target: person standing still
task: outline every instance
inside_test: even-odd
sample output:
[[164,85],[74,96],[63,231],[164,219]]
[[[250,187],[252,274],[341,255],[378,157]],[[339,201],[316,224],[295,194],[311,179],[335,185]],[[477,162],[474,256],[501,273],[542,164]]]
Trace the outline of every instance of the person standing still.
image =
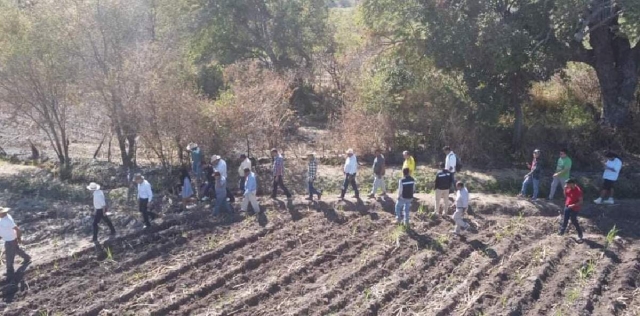
[[553,200],[558,187],[564,188],[567,180],[570,178],[570,172],[572,165],[572,160],[569,158],[567,149],[562,149],[560,152],[560,156],[557,162],[556,172],[553,175],[553,179],[551,184],[550,193],[548,199]]
[[[226,161],[221,158],[221,156],[217,155],[213,155],[211,159],[214,169],[220,172],[221,176],[227,179],[227,166]],[[226,192],[227,190],[227,198],[229,198],[229,203],[233,203],[235,202],[235,198],[232,192],[227,187]]]
[[215,216],[219,215],[221,211],[223,211],[231,213],[228,201],[227,200],[227,185],[226,180],[219,171],[214,171],[215,185],[215,193],[216,197],[213,214]]
[[404,151],[403,154],[404,161],[403,164],[402,169],[408,168],[410,171],[410,176],[414,176],[416,165],[414,157],[408,152],[410,151]]
[[203,155],[197,143],[196,143],[191,142],[187,147],[187,151],[190,152],[192,165],[192,170],[193,174],[199,183],[202,179],[202,160]]
[[386,186],[384,178],[386,171],[386,162],[381,149],[377,149],[375,153],[376,153],[376,158],[374,159],[373,168],[374,179],[372,193],[367,197],[371,198],[375,198],[375,194],[377,193],[378,189],[382,189],[382,196],[386,196],[387,194],[386,190]]
[[149,211],[149,206],[153,199],[153,194],[151,186],[149,182],[140,174],[136,174],[134,177],[134,180],[137,184],[138,193],[139,209],[143,217],[145,228],[150,228],[151,224],[150,220],[153,220],[159,216],[156,213]]
[[239,191],[244,194],[245,178],[246,178],[244,172],[245,169],[251,169],[252,165],[251,160],[245,154],[241,154],[240,157],[240,161],[241,161],[240,165],[238,169],[239,183],[238,182]]
[[292,196],[289,190],[285,187],[283,179],[284,173],[284,159],[280,153],[275,148],[271,150],[271,154],[273,159],[273,188],[271,196],[272,199],[276,199],[277,195],[277,190],[279,186],[284,193],[287,199],[291,199]]
[[5,249],[5,254],[7,274],[7,281],[13,282],[15,272],[14,267],[14,262],[16,254],[23,259],[22,265],[25,266],[31,262],[31,257],[19,247],[22,242],[21,238],[22,232],[9,214],[10,209],[2,207],[0,210],[0,238],[4,239]]
[[259,214],[261,211],[259,204],[256,197],[257,189],[257,184],[255,174],[248,168],[244,170],[245,176],[245,190],[243,196],[243,200],[241,204],[241,210],[247,213],[249,204],[251,204],[254,212]]
[[541,170],[541,162],[539,158],[541,153],[539,149],[535,149],[533,153],[533,158],[531,164],[527,163],[530,170],[530,172],[525,175],[520,194],[519,193],[518,197],[525,197],[528,186],[531,184],[533,185],[533,190],[532,201],[536,201],[538,196],[539,190],[539,186]]
[[613,197],[614,186],[618,179],[620,171],[622,167],[622,162],[617,155],[611,152],[607,152],[606,157],[607,159],[604,163],[604,168],[602,189],[600,193],[600,197],[593,202],[596,204],[606,204],[611,205],[615,204]]
[[354,153],[353,149],[349,148],[347,151],[347,156],[343,170],[344,171],[345,179],[343,183],[343,187],[341,192],[340,199],[344,199],[347,190],[349,185],[351,185],[355,193],[354,198],[359,199],[359,193],[356,181],[357,167],[358,166],[357,162],[357,158]]
[[570,219],[576,230],[579,238],[578,241],[581,242],[583,238],[583,233],[578,221],[577,215],[583,203],[583,194],[581,188],[579,187],[574,179],[568,179],[566,182],[564,191],[565,195],[565,207],[564,212],[563,221],[560,227],[559,235],[564,235]]
[[414,196],[415,181],[410,174],[411,170],[408,168],[403,168],[403,178],[399,180],[398,185],[398,198],[395,207],[396,222],[398,225],[401,224],[408,228],[409,227],[410,211],[411,204],[413,200]]
[[305,199],[311,201],[313,200],[313,194],[317,195],[319,201],[320,200],[322,193],[316,189],[315,190],[314,184],[317,174],[317,161],[314,153],[308,153],[307,156],[309,161],[308,166],[308,189],[309,197]]
[[106,200],[103,192],[100,186],[96,183],[92,182],[87,186],[88,191],[92,191],[93,198],[93,202],[95,213],[93,224],[93,236],[92,241],[97,243],[98,239],[97,236],[99,229],[99,224],[102,220],[106,223],[110,230],[111,237],[115,236],[116,232],[114,227],[112,223],[106,214],[107,210]]
[[452,186],[456,184],[455,179],[456,170],[457,164],[457,157],[453,151],[451,150],[450,146],[444,146],[443,150],[446,156],[445,161],[445,167],[446,169],[450,174],[452,182]]
[[456,185],[457,190],[456,197],[456,210],[453,216],[453,219],[455,223],[455,229],[451,232],[455,234],[460,234],[462,230],[466,230],[469,228],[469,224],[464,221],[463,217],[468,207],[469,199],[469,194],[467,189],[464,183],[459,181]]
[[[445,215],[447,214],[449,207],[449,192],[452,185],[452,178],[450,173],[445,167],[445,163],[441,161],[440,166],[441,170],[436,174],[434,189],[435,189],[435,213]],[[442,212],[439,211],[442,206]]]

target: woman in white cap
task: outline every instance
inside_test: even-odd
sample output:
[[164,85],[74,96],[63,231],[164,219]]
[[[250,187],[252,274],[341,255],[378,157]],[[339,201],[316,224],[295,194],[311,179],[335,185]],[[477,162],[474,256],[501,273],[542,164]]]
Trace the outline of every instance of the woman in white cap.
[[90,191],[92,191],[93,197],[93,202],[95,213],[93,224],[93,235],[92,242],[98,242],[97,236],[99,228],[99,224],[102,220],[106,223],[110,230],[111,236],[115,236],[116,232],[114,227],[112,223],[106,214],[107,208],[105,197],[103,192],[98,184],[92,181],[87,188]]
[[31,257],[18,246],[22,243],[21,236],[21,231],[12,218],[8,213],[11,210],[8,208],[0,207],[0,238],[4,239],[7,273],[7,280],[12,281],[15,272],[14,269],[14,260],[16,255],[22,257],[23,261],[23,266],[31,262]]
[[359,193],[356,181],[357,166],[357,159],[354,153],[353,149],[349,148],[346,153],[347,153],[347,157],[345,161],[344,169],[343,170],[345,175],[345,179],[343,184],[343,188],[341,192],[340,199],[344,199],[349,184],[351,184],[355,194],[354,198],[359,199]]

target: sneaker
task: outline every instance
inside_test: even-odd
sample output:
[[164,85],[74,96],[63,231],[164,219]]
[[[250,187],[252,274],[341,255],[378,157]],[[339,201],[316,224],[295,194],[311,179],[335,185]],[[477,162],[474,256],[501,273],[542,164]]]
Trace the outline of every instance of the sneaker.
[[605,204],[611,205],[615,204],[613,198],[610,198],[606,200],[602,203]]
[[371,193],[373,194],[369,194],[367,197],[370,199],[374,199],[375,198],[375,194]]
[[520,193],[520,194],[517,195],[517,198],[524,198],[525,196],[524,195]]
[[312,197],[308,197],[304,199],[308,201],[313,201],[313,198]]
[[30,256],[28,257],[23,259],[23,260],[22,264],[25,265],[30,264],[32,262],[32,258]]
[[602,204],[602,198],[599,198],[593,201],[595,204]]
[[204,202],[208,201],[209,199],[210,198],[206,196],[202,198],[201,201]]
[[322,192],[320,192],[316,195],[318,196],[318,200],[321,200]]
[[536,198],[531,198],[530,201],[535,202],[539,200]]

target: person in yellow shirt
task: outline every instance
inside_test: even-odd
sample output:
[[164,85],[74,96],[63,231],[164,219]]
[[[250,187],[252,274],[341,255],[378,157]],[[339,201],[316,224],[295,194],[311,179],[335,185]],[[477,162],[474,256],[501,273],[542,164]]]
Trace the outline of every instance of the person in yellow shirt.
[[406,169],[405,168],[409,169],[409,175],[412,176],[414,175],[415,167],[416,167],[414,158],[412,157],[408,151],[404,151],[403,154],[404,159],[405,159],[403,163],[402,169]]

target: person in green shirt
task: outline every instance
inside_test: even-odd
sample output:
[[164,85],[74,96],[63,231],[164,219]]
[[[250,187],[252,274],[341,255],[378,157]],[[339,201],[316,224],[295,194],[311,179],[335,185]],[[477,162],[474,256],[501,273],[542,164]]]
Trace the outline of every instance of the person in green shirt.
[[561,189],[565,186],[566,182],[570,177],[570,173],[572,165],[572,160],[569,158],[567,149],[562,149],[560,152],[560,156],[557,162],[556,172],[553,175],[553,180],[551,186],[549,197],[549,201],[553,199],[559,185]]

